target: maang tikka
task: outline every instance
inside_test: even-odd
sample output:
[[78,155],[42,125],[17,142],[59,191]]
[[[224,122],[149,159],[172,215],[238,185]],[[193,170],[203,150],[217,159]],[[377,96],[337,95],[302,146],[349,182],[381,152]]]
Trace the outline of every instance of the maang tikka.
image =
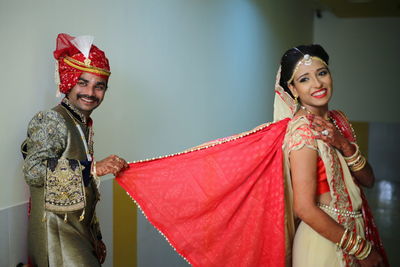
[[326,62],[320,58],[315,56],[312,56],[308,54],[304,54],[301,50],[296,47],[294,49],[301,53],[303,56],[304,57],[300,60],[299,60],[294,69],[290,79],[289,79],[287,83],[288,85],[293,81],[294,77],[295,74],[300,66],[301,65],[303,64],[307,66],[311,65],[314,58],[315,59],[320,61],[326,66],[327,66]]

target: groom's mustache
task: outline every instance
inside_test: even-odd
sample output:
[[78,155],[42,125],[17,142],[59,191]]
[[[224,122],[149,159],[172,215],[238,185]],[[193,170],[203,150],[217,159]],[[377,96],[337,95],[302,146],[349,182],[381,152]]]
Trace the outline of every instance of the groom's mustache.
[[92,96],[84,94],[78,94],[77,97],[77,99],[82,98],[86,98],[90,100],[92,100],[98,102],[99,102],[99,98],[95,97],[97,96]]

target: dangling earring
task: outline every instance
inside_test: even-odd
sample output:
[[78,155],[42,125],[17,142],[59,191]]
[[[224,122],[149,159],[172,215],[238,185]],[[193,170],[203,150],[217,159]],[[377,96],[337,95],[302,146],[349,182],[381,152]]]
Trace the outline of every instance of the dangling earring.
[[298,105],[299,101],[298,103],[298,96],[295,96],[294,99],[294,104],[297,105]]

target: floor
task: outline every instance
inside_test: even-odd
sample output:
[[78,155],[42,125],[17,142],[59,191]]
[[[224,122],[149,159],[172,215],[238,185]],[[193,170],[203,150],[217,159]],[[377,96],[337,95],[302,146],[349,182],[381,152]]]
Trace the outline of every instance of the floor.
[[399,229],[400,225],[400,181],[377,179],[377,180],[373,188],[365,190],[365,192],[371,208],[388,256],[390,264],[393,267],[400,266],[400,233]]

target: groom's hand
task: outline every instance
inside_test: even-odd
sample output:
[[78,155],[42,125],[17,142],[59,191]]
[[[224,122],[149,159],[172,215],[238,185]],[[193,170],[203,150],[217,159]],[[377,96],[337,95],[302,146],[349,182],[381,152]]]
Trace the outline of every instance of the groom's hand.
[[108,174],[112,174],[116,176],[122,171],[128,168],[129,166],[127,162],[123,159],[115,155],[111,155],[106,158],[102,160],[96,162],[96,172],[97,176],[103,176]]

